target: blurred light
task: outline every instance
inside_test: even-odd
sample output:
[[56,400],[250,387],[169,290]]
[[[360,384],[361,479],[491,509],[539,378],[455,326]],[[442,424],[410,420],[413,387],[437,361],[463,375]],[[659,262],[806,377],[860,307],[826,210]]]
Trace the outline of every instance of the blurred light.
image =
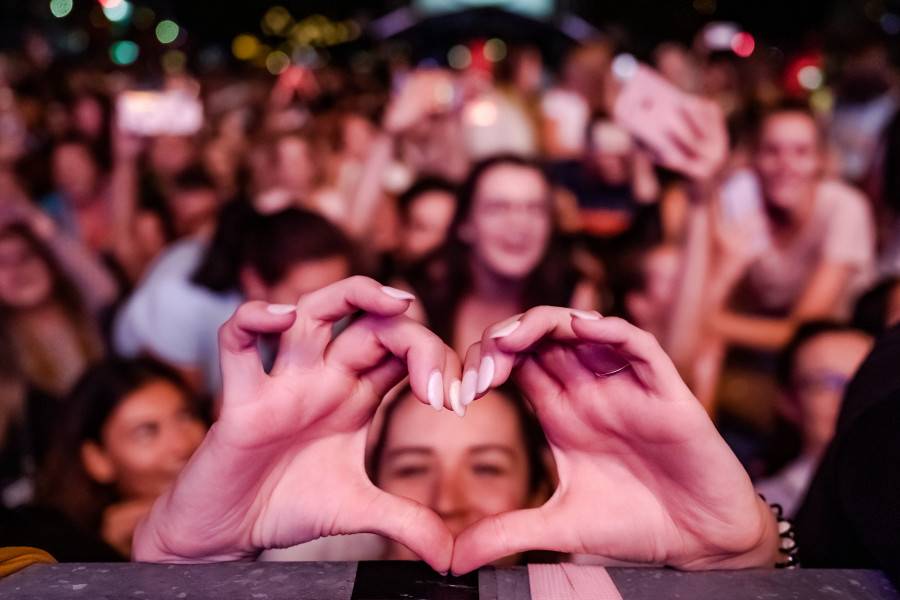
[[273,6],[264,14],[261,24],[262,30],[269,35],[280,35],[293,24],[294,19],[288,10],[282,6]]
[[115,8],[119,6],[125,2],[125,0],[99,0],[100,5],[104,8]]
[[489,99],[481,99],[468,104],[464,112],[464,120],[474,126],[481,127],[488,127],[493,125],[497,120],[499,112],[495,103]]
[[110,49],[110,57],[113,63],[120,65],[130,65],[136,61],[140,52],[137,44],[128,40],[124,40],[113,43]]
[[706,49],[710,51],[727,51],[732,50],[732,41],[741,31],[738,25],[732,22],[713,22],[705,25],[701,32],[701,38]]
[[66,37],[65,43],[68,51],[72,53],[79,53],[83,51],[87,48],[89,41],[89,35],[83,30],[79,29],[71,32]]
[[185,53],[179,50],[169,50],[162,55],[161,64],[165,72],[169,74],[175,74],[183,72],[187,61]]
[[232,46],[232,52],[237,59],[244,60],[248,60],[253,58],[259,54],[260,50],[260,44],[258,39],[254,36],[250,34],[240,34],[233,39]]
[[817,90],[823,83],[824,78],[821,70],[818,66],[812,65],[808,65],[799,69],[797,73],[797,79],[800,85],[807,90]]
[[292,62],[298,65],[312,68],[319,64],[319,54],[315,49],[309,46],[297,46],[291,54]]
[[628,79],[634,75],[638,68],[638,61],[632,54],[626,53],[618,54],[613,60],[612,67],[613,74],[618,78],[623,80]]
[[895,35],[900,34],[900,16],[892,13],[885,13],[880,20],[880,24],[884,32],[890,35]]
[[366,51],[360,51],[353,55],[350,60],[351,67],[354,72],[361,73],[370,73],[373,69],[375,65],[375,60],[372,54]]
[[103,12],[107,19],[112,22],[121,22],[127,20],[131,15],[133,7],[127,0],[124,0],[114,5],[103,7]]
[[161,44],[168,44],[176,40],[180,31],[178,24],[170,20],[163,20],[158,23],[155,30],[156,37]]
[[225,62],[225,54],[219,46],[212,45],[205,48],[199,53],[198,62],[203,69],[210,70],[223,66]]
[[268,54],[265,61],[266,68],[272,75],[278,75],[287,69],[291,64],[291,60],[289,56],[280,50],[276,50]]
[[449,65],[455,69],[466,69],[471,63],[472,59],[470,50],[466,46],[460,45],[455,45],[449,51],[447,57]]
[[352,41],[356,39],[360,36],[361,32],[361,28],[359,24],[355,21],[351,19],[351,20],[344,21],[348,29],[348,40]]
[[831,90],[823,87],[817,90],[812,93],[809,100],[810,106],[816,113],[823,114],[829,114],[832,112],[834,105],[834,96]]
[[753,36],[746,32],[741,32],[734,35],[731,40],[731,48],[734,52],[734,53],[743,58],[751,56],[755,48],[755,40]]
[[57,18],[62,18],[68,15],[71,11],[73,7],[73,0],[51,0],[49,6],[52,15]]
[[491,38],[484,44],[483,53],[486,59],[492,62],[498,62],[504,60],[507,55],[507,46],[501,39],[495,38]]
[[693,0],[693,8],[698,12],[709,15],[714,13],[716,9],[716,0]]
[[156,17],[155,12],[150,8],[142,6],[136,9],[133,19],[134,24],[138,29],[145,30],[152,26]]

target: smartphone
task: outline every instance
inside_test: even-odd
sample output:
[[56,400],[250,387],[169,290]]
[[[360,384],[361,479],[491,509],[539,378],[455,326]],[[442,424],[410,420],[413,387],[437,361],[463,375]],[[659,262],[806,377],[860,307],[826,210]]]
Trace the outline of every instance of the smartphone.
[[117,118],[119,127],[126,132],[142,136],[176,135],[181,136],[195,134],[203,126],[203,106],[200,99],[182,90],[172,90],[170,91],[128,91],[121,94],[117,101]]
[[682,119],[682,107],[692,100],[692,96],[681,90],[650,68],[642,63],[625,82],[615,102],[613,109],[614,120],[642,142],[652,149],[669,144],[665,124]]

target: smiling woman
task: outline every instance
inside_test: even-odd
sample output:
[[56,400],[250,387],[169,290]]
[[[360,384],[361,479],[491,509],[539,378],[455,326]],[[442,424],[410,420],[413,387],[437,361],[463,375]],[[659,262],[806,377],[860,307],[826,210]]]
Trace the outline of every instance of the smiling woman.
[[[487,394],[463,421],[448,412],[436,413],[416,401],[408,388],[386,409],[380,433],[371,453],[368,470],[373,481],[386,492],[411,499],[435,511],[455,536],[483,517],[519,509],[541,506],[555,489],[555,466],[540,425],[513,387],[504,386]],[[417,559],[408,549],[394,542],[389,545],[385,558],[412,560]],[[502,559],[498,564],[509,564],[524,560],[521,554]]]

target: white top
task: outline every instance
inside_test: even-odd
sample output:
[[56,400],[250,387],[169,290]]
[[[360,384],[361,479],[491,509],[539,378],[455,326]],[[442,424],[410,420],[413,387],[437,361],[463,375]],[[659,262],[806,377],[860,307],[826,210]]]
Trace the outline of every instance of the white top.
[[117,314],[113,330],[113,345],[120,355],[131,357],[146,353],[179,367],[197,369],[203,373],[205,391],[217,394],[222,386],[218,357],[218,328],[231,316],[243,300],[239,292],[217,293],[195,284],[190,280],[206,249],[205,241],[198,239],[187,239],[173,244],[158,257],[140,283]]

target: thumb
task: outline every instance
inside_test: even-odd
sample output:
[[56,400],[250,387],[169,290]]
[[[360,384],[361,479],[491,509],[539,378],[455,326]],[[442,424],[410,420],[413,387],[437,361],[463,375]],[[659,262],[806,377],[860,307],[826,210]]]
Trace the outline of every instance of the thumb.
[[529,550],[539,549],[565,551],[558,540],[554,536],[558,533],[550,526],[545,511],[541,508],[534,508],[503,513],[483,518],[461,533],[457,538],[453,549],[452,572],[456,575],[463,574],[499,559]]
[[391,539],[405,546],[438,572],[445,573],[449,571],[453,550],[453,536],[440,517],[427,507],[414,501],[387,493],[372,486],[372,497],[366,502],[360,504],[360,510],[354,514],[344,514],[339,527],[343,533],[365,532],[374,533]]

